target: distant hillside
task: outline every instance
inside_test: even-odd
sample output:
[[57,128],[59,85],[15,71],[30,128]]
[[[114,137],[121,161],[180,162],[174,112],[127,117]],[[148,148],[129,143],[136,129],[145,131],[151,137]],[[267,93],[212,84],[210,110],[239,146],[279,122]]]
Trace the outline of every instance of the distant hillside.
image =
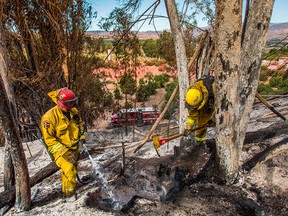
[[[157,31],[159,32],[153,31],[140,31],[142,32],[137,32],[137,35],[140,40],[146,40],[151,38],[154,39],[158,39],[162,31]],[[88,31],[87,34],[91,35],[93,37],[102,37],[107,40],[111,40],[112,38],[112,34],[109,32],[107,32],[98,30],[96,31]],[[199,30],[195,30],[194,35],[195,36],[197,36],[201,34],[201,31]],[[203,29],[205,29],[204,27]]]
[[[288,34],[288,22],[286,23],[271,23],[269,29],[268,36],[268,40],[283,40]],[[153,31],[143,31],[137,33],[139,39],[141,40],[145,40],[150,38],[154,39],[158,39],[160,33],[161,35],[162,31],[157,32]],[[88,31],[87,34],[88,34],[95,37],[103,37],[103,38],[108,40],[112,39],[112,34],[108,32],[102,31]],[[194,34],[196,36],[198,36],[201,32],[198,30],[196,30]]]
[[[268,36],[268,40],[282,40],[286,37],[288,36],[288,22],[286,23],[271,23],[269,29]],[[287,39],[286,40],[287,42]]]
[[[158,39],[160,34],[163,32],[161,31],[157,32],[153,31],[145,31],[141,32],[138,32],[137,34],[139,39],[141,40],[145,40],[150,38],[154,39]],[[102,37],[107,40],[111,40],[112,38],[112,34],[109,32],[101,31],[97,30],[99,31],[88,31],[87,34],[91,35],[93,37]]]

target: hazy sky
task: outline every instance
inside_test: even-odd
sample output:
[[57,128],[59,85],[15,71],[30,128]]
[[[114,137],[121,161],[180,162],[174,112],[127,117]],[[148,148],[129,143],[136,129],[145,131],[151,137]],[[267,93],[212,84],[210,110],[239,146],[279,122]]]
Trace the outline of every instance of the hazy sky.
[[[98,14],[97,19],[93,19],[92,25],[88,30],[100,30],[97,24],[100,18],[100,17],[104,17],[108,16],[111,11],[117,6],[119,7],[119,1],[115,0],[87,0],[92,6],[94,11],[97,11]],[[288,22],[288,0],[275,0],[271,21],[273,23]],[[168,19],[160,19],[160,18],[155,20],[155,25],[158,31],[165,29],[169,29],[170,28]],[[148,19],[144,24],[145,25],[138,24],[132,29],[136,30],[141,27],[140,31],[146,31],[150,30],[154,31],[155,30],[153,25],[148,23]],[[139,15],[147,9],[151,5],[156,1],[154,0],[144,0],[142,6],[136,14]],[[157,9],[155,14],[165,16],[167,16],[165,7],[164,0],[161,0],[161,2]],[[207,26],[207,23],[201,18],[200,14],[197,19],[198,25],[199,27]],[[182,6],[184,0],[176,0],[179,6]]]

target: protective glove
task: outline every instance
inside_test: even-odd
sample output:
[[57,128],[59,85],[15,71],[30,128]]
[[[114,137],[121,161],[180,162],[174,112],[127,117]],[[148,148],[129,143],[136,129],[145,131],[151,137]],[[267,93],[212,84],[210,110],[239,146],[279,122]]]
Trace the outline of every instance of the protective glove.
[[187,129],[185,129],[184,132],[184,136],[187,137],[191,135],[191,131]]

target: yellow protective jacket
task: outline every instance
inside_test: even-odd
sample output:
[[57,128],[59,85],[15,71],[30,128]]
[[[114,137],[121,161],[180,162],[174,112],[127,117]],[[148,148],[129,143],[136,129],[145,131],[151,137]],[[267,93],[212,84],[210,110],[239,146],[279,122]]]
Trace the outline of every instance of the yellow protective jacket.
[[[53,156],[55,160],[56,160],[65,153],[69,150],[75,151],[78,150],[78,143],[80,139],[85,139],[86,135],[84,131],[83,123],[78,111],[76,108],[72,108],[69,112],[70,120],[64,115],[60,107],[56,105],[44,114],[41,119],[41,127],[43,139],[47,146],[48,150]],[[56,97],[59,90],[48,93],[48,94],[53,101],[57,104],[57,99]]]
[[[194,124],[196,124],[196,128],[206,124],[211,118],[214,111],[214,100],[212,101],[208,101],[212,99],[209,96],[209,92],[205,85],[204,86],[204,81],[200,79],[200,80],[196,81],[188,90],[192,88],[194,88],[198,90],[203,93],[203,100],[199,107],[196,109],[192,110],[188,110],[188,117],[187,117],[185,129],[190,130],[193,128]],[[195,137],[196,141],[201,142],[205,140],[207,128],[204,128],[201,130],[196,131]],[[210,95],[212,93],[214,97],[214,82],[210,91]]]

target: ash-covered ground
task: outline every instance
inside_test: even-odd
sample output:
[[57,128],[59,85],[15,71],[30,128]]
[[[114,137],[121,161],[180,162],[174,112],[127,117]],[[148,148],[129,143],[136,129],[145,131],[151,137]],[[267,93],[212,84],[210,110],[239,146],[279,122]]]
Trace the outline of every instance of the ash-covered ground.
[[[210,154],[209,148],[203,147],[196,149],[189,155],[179,160],[174,156],[175,146],[180,146],[180,138],[169,142],[159,148],[160,157],[157,156],[151,141],[146,143],[137,153],[132,153],[137,146],[132,144],[143,139],[151,126],[136,128],[133,134],[133,127],[129,128],[128,136],[124,128],[108,129],[89,133],[87,146],[93,159],[93,164],[85,152],[79,163],[78,169],[80,178],[87,175],[95,176],[95,180],[86,185],[79,183],[77,189],[77,200],[73,202],[63,202],[61,198],[61,181],[59,170],[54,174],[32,188],[32,202],[31,211],[15,213],[12,207],[5,215],[75,215],[214,215],[288,215],[288,152],[284,152],[256,166],[249,172],[241,172],[237,183],[232,186],[219,185],[204,181],[192,181],[186,185],[181,184],[177,185],[173,169],[177,167],[177,163],[186,163],[195,170],[203,165]],[[51,162],[40,140],[23,144],[28,163],[30,176],[32,176]],[[256,103],[250,117],[248,132],[256,131],[284,121],[262,104]],[[288,137],[287,132],[256,143],[244,144],[242,159],[243,163],[258,153],[278,142]],[[281,113],[287,118],[288,102],[287,97],[281,97],[268,101]],[[3,168],[4,148],[0,146],[0,193],[3,189]],[[207,139],[214,137],[214,130],[210,127]],[[126,144],[125,162],[123,158],[122,144]],[[161,133],[160,127],[156,130]],[[195,157],[200,154],[204,157]]]

